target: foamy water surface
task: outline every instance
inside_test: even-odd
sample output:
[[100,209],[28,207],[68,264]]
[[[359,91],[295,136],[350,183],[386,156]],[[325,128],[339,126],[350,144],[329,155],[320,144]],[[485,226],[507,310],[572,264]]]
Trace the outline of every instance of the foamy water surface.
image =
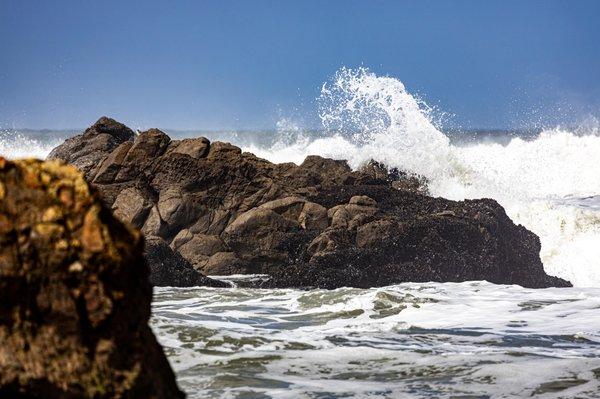
[[157,288],[153,309],[152,327],[166,349],[181,386],[191,398],[287,398],[518,397],[600,397],[600,288],[587,288],[529,290],[514,286],[501,286],[483,282],[462,283],[404,284],[376,289],[298,290],[218,289],[205,288],[185,289]]

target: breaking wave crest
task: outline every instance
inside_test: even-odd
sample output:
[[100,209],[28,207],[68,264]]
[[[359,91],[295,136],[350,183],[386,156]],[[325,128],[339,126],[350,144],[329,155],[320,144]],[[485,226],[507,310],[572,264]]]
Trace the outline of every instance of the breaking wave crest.
[[249,146],[245,149],[276,162],[301,162],[310,153],[346,160],[355,168],[372,159],[427,177],[433,195],[459,200],[469,198],[493,198],[503,205],[511,218],[539,235],[542,243],[542,259],[547,273],[567,279],[577,286],[600,286],[600,224],[600,174],[596,168],[600,145],[599,129],[588,129],[583,132],[558,128],[544,131],[532,139],[516,137],[503,144],[491,141],[455,144],[436,126],[433,109],[406,90],[402,82],[392,77],[378,76],[364,68],[354,69],[342,68],[330,81],[323,85],[319,102],[320,117],[327,133],[315,139],[299,133],[296,141],[279,142],[269,148]]
[[[318,101],[318,109],[324,130],[319,132],[306,131],[283,118],[277,126],[279,133],[276,138],[258,145],[243,135],[216,136],[211,139],[229,140],[243,145],[244,149],[275,162],[302,162],[307,155],[315,154],[338,159],[347,159],[351,167],[357,168],[372,159],[427,177],[432,195],[458,200],[473,198],[494,198],[505,208],[509,217],[533,231],[540,237],[542,245],[541,256],[547,273],[570,280],[575,286],[600,286],[600,197],[600,174],[597,170],[597,160],[600,153],[600,134],[597,120],[589,120],[577,129],[554,128],[526,138],[516,136],[502,143],[492,140],[464,140],[457,136],[450,138],[439,129],[442,114],[408,91],[399,79],[377,75],[364,68],[352,69],[342,68],[323,86]],[[0,132],[0,155],[9,158],[37,157],[42,159],[69,134],[65,131],[58,132],[5,130]]]

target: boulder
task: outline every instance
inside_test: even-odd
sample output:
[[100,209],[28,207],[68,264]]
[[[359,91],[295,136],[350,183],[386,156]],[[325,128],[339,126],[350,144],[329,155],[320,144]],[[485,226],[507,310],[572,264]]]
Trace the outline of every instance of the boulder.
[[140,133],[127,153],[125,161],[129,163],[138,161],[146,163],[163,154],[166,150],[170,142],[170,137],[158,129],[153,128]]
[[135,135],[133,131],[124,125],[108,117],[101,117],[96,123],[89,128],[82,134],[66,140],[63,144],[52,150],[47,159],[60,159],[76,166],[86,174],[96,167],[110,153],[121,144],[127,141],[132,141]]
[[287,263],[289,255],[286,244],[290,238],[294,236],[296,231],[301,230],[299,223],[293,219],[287,218],[276,212],[266,208],[257,207],[238,216],[223,232],[222,238],[227,247],[239,258],[255,266],[249,268],[244,265],[243,270],[236,270],[231,267],[227,269],[233,274],[245,273],[252,269],[255,274],[265,271],[265,267],[278,265]]
[[[119,221],[102,204],[96,191],[87,184],[77,169],[57,161],[40,162],[31,160],[10,162],[0,158],[0,398],[183,398],[167,359],[148,325],[152,290],[148,280],[149,270],[142,255],[143,240],[138,231]],[[118,136],[122,130],[110,130],[110,126],[106,129]]]
[[349,205],[353,205],[365,207],[372,208],[377,206],[377,202],[373,199],[365,195],[356,195],[358,196],[353,196],[349,201]]
[[329,224],[327,216],[327,209],[319,204],[312,202],[306,201],[303,206],[302,210],[298,217],[298,221],[301,227],[305,229],[316,230],[322,230],[326,228]]
[[194,201],[179,185],[172,185],[159,193],[157,205],[157,210],[164,224],[165,231],[162,235],[166,237],[172,237],[178,233],[181,229],[188,226],[190,220],[195,220],[201,213]]
[[174,239],[171,245],[173,249],[191,263],[195,269],[202,271],[206,265],[210,257],[216,253],[226,251],[226,247],[220,237],[217,235],[193,234],[187,229],[181,231]]
[[241,260],[232,252],[217,252],[209,258],[202,271],[208,275],[222,275],[243,274],[248,272],[246,263]]
[[327,209],[321,205],[308,201],[303,198],[295,196],[291,196],[267,202],[259,206],[258,209],[266,209],[271,210],[293,222],[297,222],[299,226],[305,229],[323,229],[328,226],[327,213]]
[[145,221],[141,229],[144,234],[148,236],[155,236],[162,237],[166,235],[167,227],[159,212],[157,205],[154,205],[150,210],[148,216]]
[[[84,168],[86,176],[102,194],[104,200],[122,219],[140,226],[145,234],[159,237],[198,270],[213,274],[261,273],[272,276],[263,286],[280,287],[300,287],[315,286],[329,288],[344,286],[369,287],[412,281],[454,281],[479,280],[530,287],[566,286],[569,282],[546,275],[539,257],[539,237],[509,220],[501,206],[492,200],[455,201],[427,196],[426,179],[372,161],[353,171],[345,161],[309,155],[300,166],[290,163],[274,164],[242,150],[230,143],[210,142],[205,138],[172,141],[162,132],[152,129],[129,142],[97,151],[99,168]],[[70,152],[72,145],[69,140],[52,153],[76,164],[89,153],[87,146],[97,149],[96,137],[105,134],[93,126],[86,135],[89,145],[79,140],[76,152]]]
[[210,149],[210,142],[207,138],[199,137],[201,138],[186,139],[182,140],[174,145],[172,149],[173,153],[188,155],[192,158],[198,159],[206,157]]
[[285,217],[277,212],[267,208],[256,207],[238,216],[232,223],[228,225],[224,232],[225,235],[232,236],[250,237],[254,236],[253,242],[264,233],[268,234],[273,231],[287,231],[299,228],[298,222],[290,218]]
[[126,141],[122,143],[103,160],[95,174],[94,183],[109,183],[115,180],[120,170],[125,164],[125,158],[133,145],[133,141]]
[[220,142],[216,142],[209,146],[210,150],[207,155],[212,158],[227,157],[233,155],[240,155],[242,151],[239,147],[235,146],[230,143]]

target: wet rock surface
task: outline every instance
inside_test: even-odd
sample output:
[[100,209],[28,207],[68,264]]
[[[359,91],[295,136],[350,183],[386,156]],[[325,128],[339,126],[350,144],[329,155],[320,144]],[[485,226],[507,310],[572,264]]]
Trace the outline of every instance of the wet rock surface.
[[[83,135],[72,139],[53,151],[51,157],[64,159],[81,168],[101,193],[106,204],[121,218],[141,228],[144,234],[159,237],[201,272],[209,274],[263,273],[272,276],[265,286],[284,287],[372,287],[411,281],[452,281],[479,280],[530,287],[567,286],[569,282],[546,275],[539,257],[540,243],[537,236],[509,219],[501,206],[491,199],[457,201],[428,197],[424,180],[373,162],[354,172],[345,162],[310,155],[300,166],[291,163],[273,164],[228,143],[210,142],[206,138],[173,140],[159,130],[152,129],[135,137],[122,134],[98,151],[97,136],[102,135],[102,126],[123,126],[104,117]],[[87,145],[94,147],[99,160],[95,167],[88,167]],[[69,148],[78,148],[78,153],[69,152]]]
[[[142,255],[143,239],[138,231],[119,221],[102,204],[96,191],[87,184],[77,169],[57,161],[40,162],[31,160],[10,162],[0,158],[0,398],[184,398],[176,384],[174,375],[161,348],[148,325],[152,291],[148,280],[149,270]],[[86,164],[89,155],[84,146],[79,147]],[[94,146],[98,142],[91,137]]]

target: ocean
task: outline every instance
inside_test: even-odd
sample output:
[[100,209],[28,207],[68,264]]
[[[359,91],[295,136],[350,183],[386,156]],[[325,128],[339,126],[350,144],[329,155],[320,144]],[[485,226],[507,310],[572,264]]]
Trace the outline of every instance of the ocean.
[[[600,171],[600,131],[598,122],[574,127],[555,126],[523,131],[445,131],[437,118],[438,112],[408,92],[399,80],[360,69],[342,69],[324,85],[317,101],[322,128],[309,131],[284,118],[272,132],[197,132],[165,131],[175,138],[204,135],[213,140],[226,140],[273,162],[301,162],[309,153],[345,160],[355,169],[371,159],[426,177],[431,195],[453,199],[493,198],[503,205],[511,219],[538,234],[542,245],[541,256],[546,273],[570,280],[574,288],[533,290],[484,282],[446,283],[409,283],[373,289],[344,288],[335,290],[156,288],[151,323],[172,364],[181,386],[191,398],[434,398],[439,397],[484,398],[491,397],[600,398]],[[32,157],[44,158],[52,148],[77,131],[42,131],[7,129],[0,132],[0,155],[11,158]],[[262,276],[226,277],[231,281]]]

